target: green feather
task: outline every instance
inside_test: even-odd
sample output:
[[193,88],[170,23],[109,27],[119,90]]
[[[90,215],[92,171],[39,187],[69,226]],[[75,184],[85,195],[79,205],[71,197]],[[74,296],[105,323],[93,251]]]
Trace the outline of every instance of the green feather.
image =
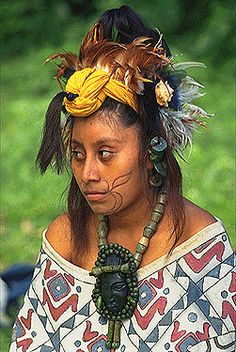
[[112,28],[112,32],[111,39],[113,42],[117,42],[118,41],[119,33],[117,29],[113,26]]

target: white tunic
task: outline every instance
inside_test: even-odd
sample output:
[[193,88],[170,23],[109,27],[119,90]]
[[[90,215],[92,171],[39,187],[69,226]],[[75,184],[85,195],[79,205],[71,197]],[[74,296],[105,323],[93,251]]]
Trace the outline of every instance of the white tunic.
[[[236,317],[235,310],[236,286],[235,257],[224,228],[221,222],[217,221],[199,232],[174,250],[170,257],[164,256],[143,267],[138,270],[139,290],[139,301],[132,318],[123,321],[121,329],[121,343],[117,351],[122,352],[148,351],[159,352],[187,351],[192,352],[222,351],[231,352],[235,351],[235,333]],[[60,256],[47,241],[44,233],[41,251],[36,266],[32,283],[25,297],[23,306],[19,313],[14,326],[13,340],[9,351],[26,352],[109,352],[105,345],[108,323],[97,314],[91,295],[95,282],[95,278],[89,275],[88,271],[72,264]]]

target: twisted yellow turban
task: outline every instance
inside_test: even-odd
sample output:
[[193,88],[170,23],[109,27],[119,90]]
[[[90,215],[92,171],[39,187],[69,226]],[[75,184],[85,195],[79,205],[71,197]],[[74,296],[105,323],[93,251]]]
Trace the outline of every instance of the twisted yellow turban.
[[117,101],[131,106],[136,112],[138,109],[136,98],[136,94],[129,88],[122,83],[114,79],[110,78],[109,74],[104,71],[93,68],[86,68],[79,71],[76,71],[69,79],[66,86],[66,92],[69,93],[78,94],[78,97],[71,101],[64,97],[64,103],[68,112],[72,115],[85,117],[90,115],[99,109],[107,96],[112,98]]

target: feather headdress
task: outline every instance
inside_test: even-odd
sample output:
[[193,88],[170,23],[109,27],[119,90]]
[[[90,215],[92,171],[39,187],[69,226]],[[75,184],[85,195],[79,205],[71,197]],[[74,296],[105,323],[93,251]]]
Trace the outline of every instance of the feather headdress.
[[[199,117],[208,117],[209,115],[202,109],[192,103],[192,101],[204,95],[199,90],[204,87],[186,74],[185,70],[191,67],[205,67],[200,63],[191,62],[175,64],[171,59],[166,56],[166,52],[163,48],[161,37],[157,43],[153,44],[153,38],[143,37],[139,37],[128,44],[122,44],[104,39],[101,23],[98,23],[89,31],[80,48],[80,52],[78,56],[70,52],[61,53],[50,56],[46,61],[60,59],[61,63],[59,64],[55,77],[62,88],[67,79],[75,73],[89,68],[106,73],[110,79],[119,82],[136,96],[144,94],[145,84],[148,82],[152,84],[156,94],[156,102],[159,112],[160,120],[165,130],[169,146],[181,153],[189,143],[191,147],[192,136],[192,132],[195,127],[203,124]],[[72,100],[80,94],[73,94],[71,99],[68,98],[68,90],[66,99]]]

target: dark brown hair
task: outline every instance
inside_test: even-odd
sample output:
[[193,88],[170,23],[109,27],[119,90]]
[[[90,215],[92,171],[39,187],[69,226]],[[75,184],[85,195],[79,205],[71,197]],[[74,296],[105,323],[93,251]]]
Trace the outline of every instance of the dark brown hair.
[[[145,86],[143,95],[138,96],[139,114],[136,113],[131,107],[117,102],[108,97],[99,110],[100,113],[107,112],[109,115],[116,114],[124,127],[133,127],[137,128],[140,138],[140,151],[142,160],[146,159],[151,138],[156,135],[163,137],[169,142],[159,118],[159,112],[155,96],[155,87],[154,83],[145,83]],[[63,92],[56,95],[50,104],[47,112],[43,138],[42,143],[37,158],[37,163],[42,173],[45,172],[50,163],[53,161],[58,172],[61,172],[65,163],[65,148],[62,141],[62,136],[60,124],[60,113],[63,108],[63,101],[64,95]],[[104,29],[104,37],[111,41],[115,27],[116,35],[116,41],[125,44],[133,41],[136,37],[144,35],[152,37],[154,42],[158,42],[160,37],[159,33],[146,27],[140,17],[127,6],[123,6],[119,9],[115,9],[105,12],[100,21]],[[175,239],[174,246],[183,232],[184,222],[184,205],[182,195],[182,180],[180,168],[169,144],[165,156],[167,171],[167,175],[165,179],[165,185],[170,213],[174,227],[173,232]],[[72,174],[68,195],[68,212],[71,224],[72,233],[76,252],[83,253],[87,246],[88,242],[89,225],[92,218],[92,212],[87,202],[81,193],[79,188],[73,175]],[[69,131],[72,131],[73,125],[75,118],[70,116],[68,120]],[[167,44],[164,42],[165,49],[168,57],[170,55]],[[158,194],[161,188],[155,188]]]
[[[105,102],[99,110],[100,114],[105,113],[110,116],[114,114],[118,115],[120,121],[125,128],[133,126],[139,132],[140,142],[140,160],[142,160],[142,167],[144,167],[145,161],[148,156],[148,150],[151,138],[156,135],[166,138],[164,134],[164,130],[160,124],[158,112],[154,99],[149,96],[153,94],[150,89],[145,89],[145,95],[140,100],[139,104],[142,115],[137,113],[127,105],[116,102],[110,98],[106,98]],[[183,200],[181,195],[182,191],[182,182],[181,171],[170,147],[168,145],[165,158],[167,169],[167,175],[164,182],[167,195],[168,203],[174,227],[173,233],[175,237],[174,245],[177,242],[183,230],[184,223]],[[72,232],[75,243],[75,251],[85,251],[87,245],[90,221],[92,217],[92,212],[87,202],[81,193],[74,176],[72,176],[68,195],[68,211],[71,223]],[[72,118],[71,126],[73,129],[73,123],[76,118]],[[156,193],[160,191],[161,186],[155,189]],[[146,97],[148,93],[149,99]]]

